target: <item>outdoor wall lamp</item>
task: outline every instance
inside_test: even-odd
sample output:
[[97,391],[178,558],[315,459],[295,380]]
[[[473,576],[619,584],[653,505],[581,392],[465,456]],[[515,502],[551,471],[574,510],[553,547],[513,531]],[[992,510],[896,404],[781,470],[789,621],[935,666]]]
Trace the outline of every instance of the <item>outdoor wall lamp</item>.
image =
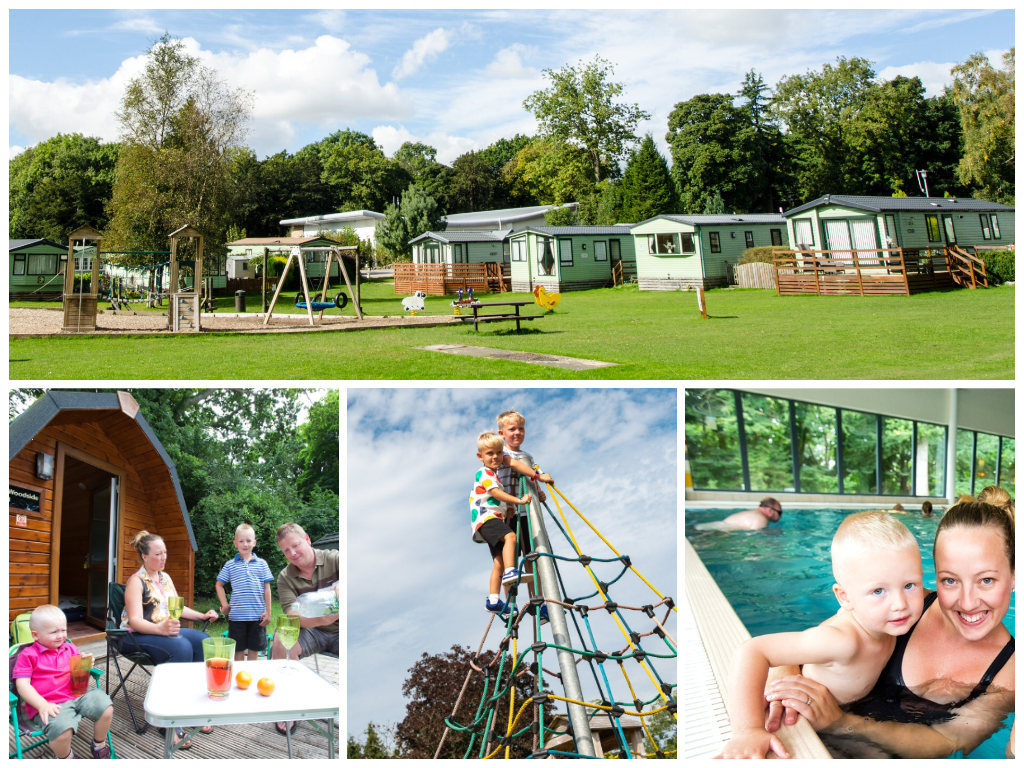
[[41,452],[36,452],[36,478],[43,480],[48,480],[53,477],[54,459],[53,455]]

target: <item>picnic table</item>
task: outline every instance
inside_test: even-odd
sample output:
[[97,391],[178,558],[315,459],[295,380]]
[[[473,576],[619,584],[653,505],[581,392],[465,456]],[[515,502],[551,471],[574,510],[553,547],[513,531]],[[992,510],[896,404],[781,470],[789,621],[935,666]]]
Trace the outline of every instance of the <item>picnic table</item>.
[[[205,662],[160,664],[154,668],[144,704],[147,723],[166,729],[164,758],[170,758],[174,750],[173,737],[175,728],[186,728],[186,740],[202,726],[322,719],[327,719],[328,757],[334,758],[334,718],[338,717],[340,696],[337,688],[308,668],[293,660],[292,668],[284,669],[285,660],[234,661],[231,689],[228,696],[219,700],[209,699],[207,692]],[[246,691],[236,688],[233,677],[242,669],[252,674],[252,683]],[[269,696],[261,696],[257,690],[257,681],[265,677],[273,678],[276,690]],[[290,730],[286,734],[289,758],[293,757]]]
[[[474,301],[468,304],[462,304],[461,308],[472,308],[473,312],[472,318],[468,316],[460,316],[461,320],[468,322],[472,319],[475,331],[478,330],[478,324],[484,322],[511,320],[515,322],[517,333],[521,331],[521,321],[535,319],[543,316],[543,314],[531,315],[520,315],[520,307],[536,304],[531,300],[517,300],[515,301],[485,302]],[[496,312],[480,313],[480,309],[485,307],[502,307],[511,308],[511,311],[507,310]]]

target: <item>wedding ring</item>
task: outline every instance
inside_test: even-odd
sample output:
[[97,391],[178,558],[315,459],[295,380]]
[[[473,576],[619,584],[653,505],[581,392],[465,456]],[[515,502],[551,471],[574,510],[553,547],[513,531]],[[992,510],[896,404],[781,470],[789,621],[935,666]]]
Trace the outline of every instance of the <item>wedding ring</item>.
[[812,700],[809,696],[806,702],[806,703],[809,707],[812,703]]

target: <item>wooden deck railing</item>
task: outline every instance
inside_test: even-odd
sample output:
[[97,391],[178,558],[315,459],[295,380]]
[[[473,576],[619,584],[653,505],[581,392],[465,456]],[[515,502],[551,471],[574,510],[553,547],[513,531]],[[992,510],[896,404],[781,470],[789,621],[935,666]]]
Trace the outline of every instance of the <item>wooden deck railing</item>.
[[781,251],[774,259],[777,295],[812,293],[821,295],[832,294],[854,294],[865,295],[896,294],[909,295],[913,292],[936,289],[951,283],[949,258],[945,253],[931,250],[907,250],[899,248],[875,248],[867,249]]
[[967,286],[973,289],[977,287],[980,280],[984,286],[988,287],[986,268],[984,262],[975,255],[963,248],[953,245],[946,248],[949,270],[953,278],[958,284]]
[[394,264],[394,289],[396,294],[410,294],[420,290],[430,295],[444,295],[456,293],[460,289],[465,290],[471,287],[475,293],[492,293],[510,290],[510,265],[494,262],[466,264]]

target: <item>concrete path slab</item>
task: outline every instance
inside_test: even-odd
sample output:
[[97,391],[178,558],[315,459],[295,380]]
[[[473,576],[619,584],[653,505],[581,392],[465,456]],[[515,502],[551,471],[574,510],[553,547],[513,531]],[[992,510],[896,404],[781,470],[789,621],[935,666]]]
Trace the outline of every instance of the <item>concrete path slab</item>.
[[549,366],[570,370],[579,371],[618,365],[614,363],[555,355],[454,344],[440,344],[418,347],[420,349],[451,354],[498,359]]

